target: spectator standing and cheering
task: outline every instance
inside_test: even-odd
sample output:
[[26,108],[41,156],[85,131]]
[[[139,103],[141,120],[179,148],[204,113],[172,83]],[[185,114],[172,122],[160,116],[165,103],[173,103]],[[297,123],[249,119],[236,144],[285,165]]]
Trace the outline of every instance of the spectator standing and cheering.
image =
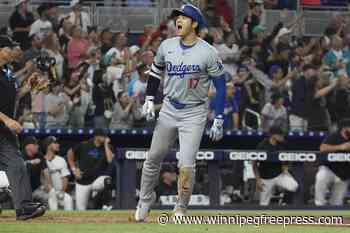
[[31,26],[34,21],[34,17],[32,13],[28,11],[28,0],[16,0],[15,6],[15,10],[11,16],[10,15],[9,23],[10,27],[13,32],[13,40],[19,43],[20,43],[21,48],[23,51],[29,48],[30,47],[29,34]]
[[38,7],[37,11],[40,17],[40,18],[35,21],[31,26],[31,29],[29,33],[29,37],[30,36],[35,34],[38,35],[42,40],[48,33],[53,31],[53,26],[51,22],[49,21],[49,17],[48,12],[49,8],[48,4],[44,3]]
[[68,19],[73,25],[81,28],[84,33],[87,33],[88,31],[88,27],[92,25],[91,24],[90,17],[86,12],[82,11],[82,0],[72,0],[70,5],[72,9],[72,12],[69,13]]

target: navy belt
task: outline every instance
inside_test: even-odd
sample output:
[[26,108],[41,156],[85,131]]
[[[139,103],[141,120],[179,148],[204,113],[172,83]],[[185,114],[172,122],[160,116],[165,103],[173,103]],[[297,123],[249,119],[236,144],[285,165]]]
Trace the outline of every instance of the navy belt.
[[184,109],[186,108],[199,106],[205,103],[206,102],[201,102],[193,104],[185,104],[181,103],[178,101],[169,97],[167,97],[169,101],[169,102],[174,108],[179,109]]

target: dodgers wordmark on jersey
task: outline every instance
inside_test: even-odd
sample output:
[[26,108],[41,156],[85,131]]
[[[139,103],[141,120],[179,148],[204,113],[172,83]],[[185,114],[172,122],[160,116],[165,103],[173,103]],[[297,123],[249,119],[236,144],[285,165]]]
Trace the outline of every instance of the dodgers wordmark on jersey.
[[208,101],[208,95],[211,79],[222,75],[224,71],[222,62],[215,48],[200,38],[194,45],[190,46],[182,45],[180,36],[163,41],[159,48],[154,62],[151,69],[152,75],[161,79],[164,72],[164,95],[169,98],[184,104],[196,104]]

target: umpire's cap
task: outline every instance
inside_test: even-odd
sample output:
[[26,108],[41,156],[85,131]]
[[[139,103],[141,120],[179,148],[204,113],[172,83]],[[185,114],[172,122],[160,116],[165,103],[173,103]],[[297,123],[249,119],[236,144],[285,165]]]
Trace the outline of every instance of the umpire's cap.
[[339,129],[348,128],[350,128],[350,118],[346,118],[342,119],[339,123]]
[[171,16],[171,18],[174,18],[181,15],[188,17],[192,19],[198,23],[199,29],[207,27],[207,23],[204,17],[199,9],[191,4],[186,4],[182,6],[180,10],[173,10]]

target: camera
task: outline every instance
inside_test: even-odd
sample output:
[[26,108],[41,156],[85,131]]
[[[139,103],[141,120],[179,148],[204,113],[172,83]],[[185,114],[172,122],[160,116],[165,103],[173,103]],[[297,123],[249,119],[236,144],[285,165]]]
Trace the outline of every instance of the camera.
[[43,72],[49,72],[51,68],[51,67],[55,66],[56,62],[56,60],[55,58],[41,55],[40,56],[35,58],[34,61],[35,65],[36,63],[37,68]]

